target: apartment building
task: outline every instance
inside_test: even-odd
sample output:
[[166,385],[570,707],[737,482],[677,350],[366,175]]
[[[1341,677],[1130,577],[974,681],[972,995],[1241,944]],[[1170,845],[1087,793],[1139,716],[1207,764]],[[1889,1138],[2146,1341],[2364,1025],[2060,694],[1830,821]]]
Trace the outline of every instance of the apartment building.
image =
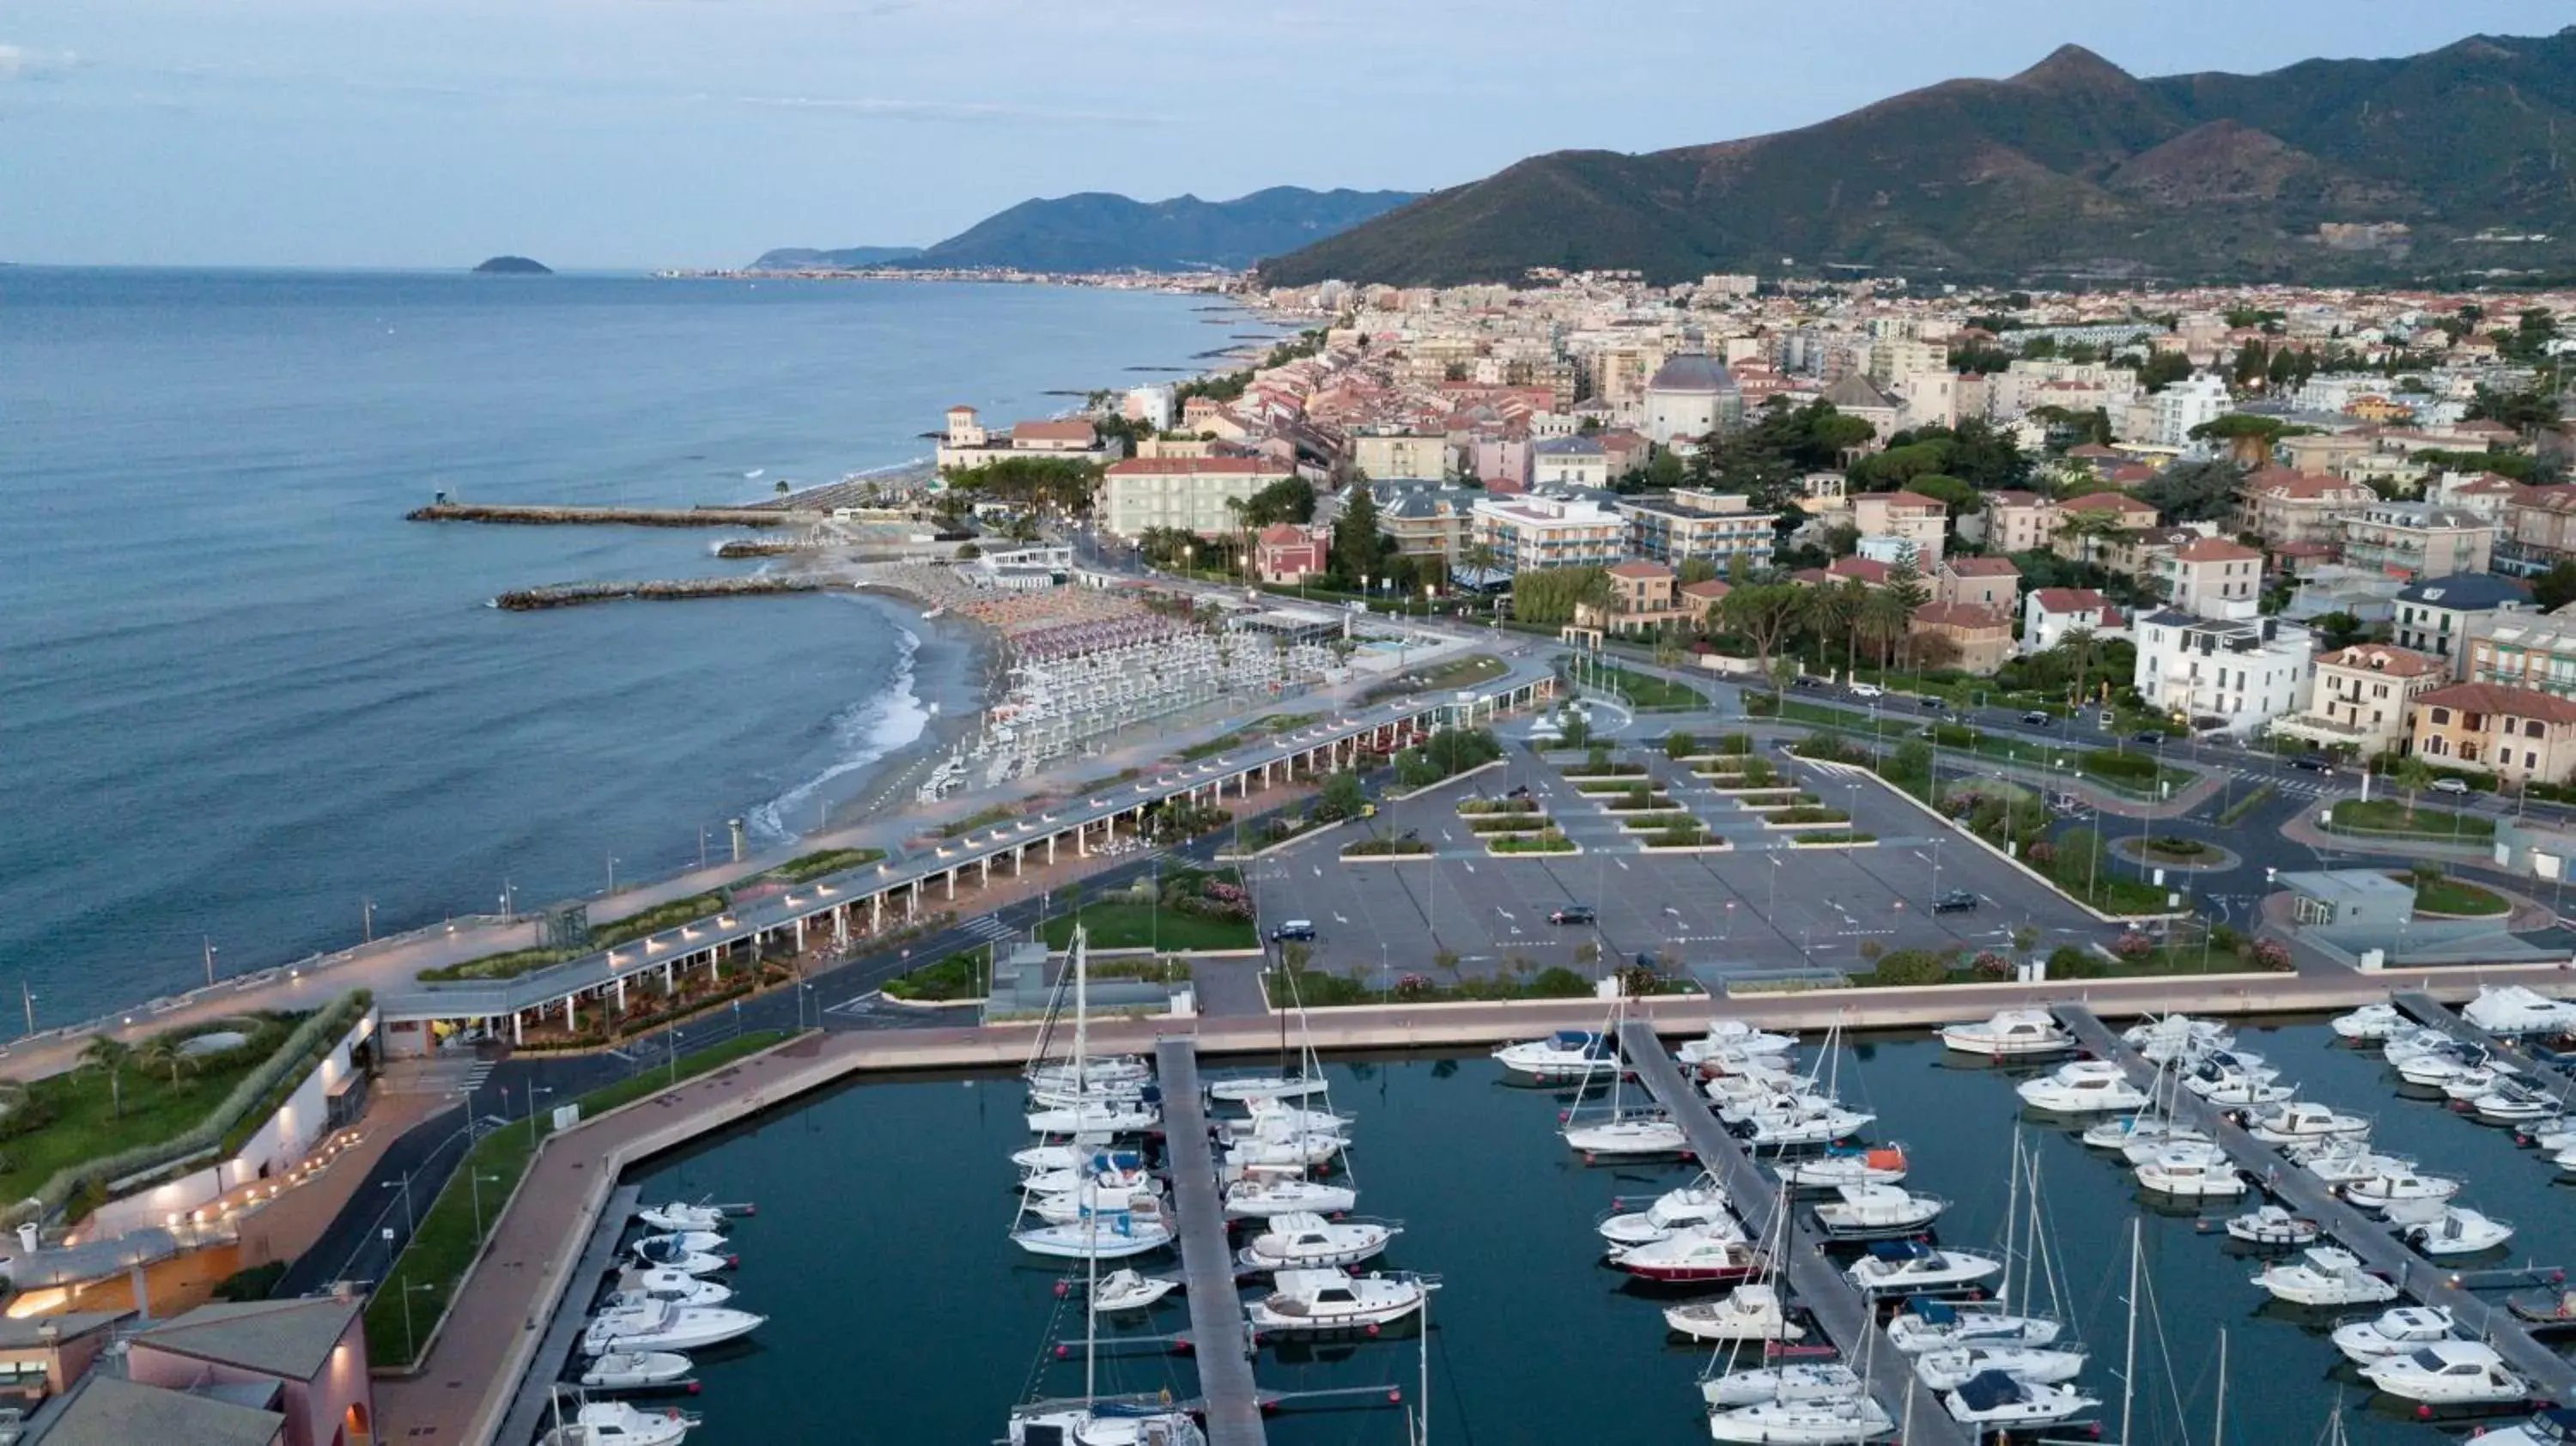
[[2415,583],[2395,595],[2392,618],[2396,642],[2402,647],[2448,659],[2461,649],[2474,619],[2488,615],[2529,611],[2534,606],[2526,585],[2494,574],[2468,574]]
[[[1979,675],[1991,675],[2013,654],[2012,623],[2010,611],[1971,603],[1934,600],[1916,607],[1909,620],[1909,636],[1913,641],[1916,660]],[[1936,645],[1927,650],[1927,639]]]
[[2160,518],[2154,506],[2119,492],[2089,493],[2055,504],[2056,517],[2050,528],[2050,546],[2059,556],[2078,561],[2099,561],[2111,534],[2154,528]]
[[1973,606],[1999,612],[2009,619],[2018,606],[2022,574],[2010,560],[1999,556],[1945,557],[1932,571],[1934,600],[1945,603]]
[[1471,489],[1381,483],[1371,485],[1381,534],[1389,538],[1400,555],[1419,558],[1436,556],[1454,565],[1471,537],[1470,508],[1488,494]]
[[1607,448],[1592,436],[1577,435],[1540,441],[1532,449],[1531,480],[1532,486],[1567,486],[1599,489],[1608,487],[1612,479],[1612,460]]
[[2366,643],[2317,657],[2311,696],[2302,711],[2275,722],[2273,731],[2326,746],[2350,747],[2366,758],[2411,748],[2412,710],[2418,698],[2449,683],[2449,664],[2445,659],[2399,647]]
[[2546,571],[2558,561],[2576,557],[2576,484],[2551,486],[2520,486],[2502,505],[2503,535],[2492,552],[2495,570],[2530,577]]
[[1154,528],[1180,529],[1213,538],[1239,530],[1238,513],[1226,503],[1245,501],[1265,487],[1294,475],[1289,465],[1265,458],[1232,456],[1121,460],[1107,467],[1100,494],[1101,527],[1110,534],[1132,539]]
[[1675,571],[1658,563],[1632,560],[1615,563],[1606,569],[1611,599],[1606,607],[1578,604],[1574,626],[1620,634],[1648,633],[1666,625],[1697,621],[1705,606],[1677,593]]
[[1664,494],[1642,494],[1618,499],[1617,509],[1629,519],[1629,551],[1637,557],[1673,565],[1696,558],[1716,562],[1722,569],[1740,555],[1750,567],[1767,566],[1775,541],[1774,514],[1753,508],[1747,496],[1678,488]]
[[1624,515],[1589,501],[1523,497],[1477,501],[1472,508],[1470,527],[1472,538],[1492,549],[1498,567],[1512,572],[1574,566],[1607,566],[1623,559],[1628,528]]
[[2029,654],[2053,648],[2078,629],[2090,632],[2098,638],[2127,635],[2128,619],[2101,593],[2093,589],[2045,588],[2033,590],[2023,602],[2022,649]]
[[1854,521],[1862,538],[1888,537],[1910,545],[1917,568],[1929,572],[1942,557],[1946,540],[1947,505],[1936,499],[1907,491],[1863,494],[1851,499]]
[[2491,614],[2470,619],[2457,674],[2461,681],[2535,691],[2561,697],[2576,698],[2576,617],[2517,612]]
[[1361,474],[1372,479],[1417,478],[1440,480],[1449,476],[1451,456],[1449,440],[1445,433],[1407,433],[1364,433],[1351,439],[1351,461]]
[[2149,704],[2198,725],[2212,723],[2219,731],[2244,736],[2297,709],[2308,696],[2313,674],[2313,638],[2306,630],[2267,619],[2206,619],[2170,609],[2146,616],[2137,624],[2134,687]]
[[1991,552],[2018,553],[2051,547],[2062,513],[2057,503],[2028,491],[2006,490],[1986,493],[1982,510],[1959,521],[1959,533],[1965,539],[1982,542]]
[[2267,546],[2306,543],[2338,545],[2343,541],[2343,521],[2359,514],[2379,499],[2368,487],[2336,477],[2295,472],[2275,467],[2256,472],[2244,485],[2238,531],[2256,533]]
[[2419,581],[2445,578],[2460,574],[2484,574],[2489,567],[2496,529],[2488,520],[2464,509],[2413,502],[2374,502],[2344,521],[2343,560],[2350,566],[2376,568],[2390,575]]
[[2576,769],[2576,702],[2563,695],[2466,681],[2426,692],[2416,699],[2411,732],[2413,753],[2437,765],[2493,773],[2509,785],[2532,781],[2564,783]]
[[2223,415],[2232,403],[2225,379],[2205,374],[2178,380],[2145,400],[2151,418],[2143,440],[2156,446],[2179,449],[2191,445],[2190,431]]
[[2263,555],[2259,550],[2221,539],[2203,537],[2158,557],[2152,576],[2170,607],[2205,618],[2232,619],[2252,617],[2258,609]]

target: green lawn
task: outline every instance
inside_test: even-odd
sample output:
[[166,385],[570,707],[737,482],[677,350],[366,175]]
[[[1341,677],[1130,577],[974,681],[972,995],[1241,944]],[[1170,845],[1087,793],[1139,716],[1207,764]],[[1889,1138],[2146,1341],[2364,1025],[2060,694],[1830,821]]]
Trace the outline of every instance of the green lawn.
[[710,892],[670,901],[608,923],[595,926],[591,932],[591,942],[595,949],[608,949],[721,912],[724,906],[723,895]]
[[888,982],[883,992],[897,999],[919,1002],[948,1002],[983,998],[989,970],[986,950],[976,949],[957,953]]
[[1039,933],[1051,949],[1066,949],[1077,922],[1087,930],[1088,946],[1094,949],[1152,948],[1169,951],[1237,950],[1259,947],[1257,927],[1249,921],[1211,919],[1138,903],[1118,902],[1089,902],[1076,913],[1048,918]]
[[937,832],[940,837],[955,838],[987,826],[1011,822],[1020,816],[1022,809],[1015,805],[995,805],[943,826]]
[[2382,798],[2367,802],[2347,801],[2334,805],[2333,824],[2339,828],[2477,843],[2491,842],[2495,823],[2488,817],[2460,813],[2419,803],[2410,813],[2405,800]]
[[2510,913],[2512,906],[2507,899],[2491,890],[2429,871],[2417,871],[2410,876],[2416,887],[2416,909],[2440,914],[2476,917],[2493,917]]
[[1637,709],[1701,710],[1710,706],[1707,695],[1695,688],[1646,673],[1615,667],[1594,668],[1586,665],[1578,675],[1582,682],[1617,692]]
[[175,1082],[167,1071],[147,1071],[130,1060],[118,1071],[113,1087],[108,1072],[92,1065],[28,1083],[25,1099],[11,1111],[11,1118],[33,1126],[28,1133],[0,1141],[0,1199],[22,1201],[59,1170],[179,1137],[204,1122],[229,1093],[285,1043],[297,1020],[295,1016],[259,1015],[246,1044],[183,1070]]
[[[421,1215],[411,1241],[370,1299],[366,1312],[370,1364],[381,1367],[405,1364],[415,1355],[481,1246],[475,1199],[479,1190],[481,1227],[488,1234],[502,1205],[525,1172],[539,1139],[552,1132],[551,1111],[532,1122],[503,1127],[477,1141],[449,1182]],[[584,1119],[721,1067],[790,1038],[794,1030],[752,1030],[709,1048],[679,1056],[675,1066],[647,1071],[577,1098]],[[406,1296],[409,1315],[406,1339]]]
[[800,856],[756,877],[763,880],[794,884],[874,863],[884,857],[884,850],[870,848],[854,849],[845,848],[824,850]]
[[1943,752],[1961,752],[2078,777],[2098,786],[2142,797],[2159,797],[2159,784],[2178,794],[2197,779],[2196,771],[2170,763],[2159,765],[2151,775],[2111,777],[2085,768],[2086,749],[2048,745],[1995,736],[1930,716],[1916,718],[1900,713],[1872,718],[1843,709],[1793,698],[1786,700],[1780,715],[1784,720],[1803,722],[1870,739],[1886,748],[1920,736],[1927,723],[1939,730],[1935,742]]

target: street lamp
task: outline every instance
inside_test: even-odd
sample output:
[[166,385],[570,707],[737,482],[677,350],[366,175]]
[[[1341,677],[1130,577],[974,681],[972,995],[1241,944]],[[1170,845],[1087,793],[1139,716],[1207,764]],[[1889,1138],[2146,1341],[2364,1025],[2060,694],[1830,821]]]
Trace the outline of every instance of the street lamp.
[[612,895],[616,892],[615,875],[615,870],[619,860],[612,852],[607,855],[607,894]]
[[527,1087],[531,1147],[535,1146],[538,1140],[536,1098],[540,1094],[550,1096],[555,1093],[555,1089],[536,1086],[532,1082]]
[[467,1173],[470,1197],[473,1204],[475,1227],[474,1238],[479,1243],[484,1237],[484,1222],[479,1200],[479,1183],[500,1183],[502,1177],[495,1175],[487,1175],[469,1166]]
[[675,1027],[669,1031],[667,1051],[669,1058],[669,1077],[671,1085],[676,1085],[676,1069],[678,1054],[678,1047],[682,1037],[682,1031]]
[[215,981],[215,956],[218,948],[211,943],[210,937],[201,936],[205,972],[207,985],[212,986]]
[[414,1292],[436,1290],[438,1285],[434,1282],[404,1283],[400,1290],[405,1328],[406,1348],[405,1357],[410,1358],[416,1354],[416,1343],[414,1338],[412,1316],[409,1300]]
[[374,905],[371,897],[362,897],[362,942],[372,943],[372,916]]
[[405,1210],[406,1224],[406,1238],[416,1230],[411,1197],[409,1189],[410,1174],[407,1170],[399,1180],[389,1180],[380,1182],[380,1188],[397,1189],[401,1192],[401,1200]]

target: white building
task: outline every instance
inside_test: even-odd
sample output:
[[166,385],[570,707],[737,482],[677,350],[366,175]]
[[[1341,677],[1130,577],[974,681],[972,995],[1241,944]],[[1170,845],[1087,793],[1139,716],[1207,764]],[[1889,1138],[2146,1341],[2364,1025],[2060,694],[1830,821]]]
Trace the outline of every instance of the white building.
[[2190,431],[2223,415],[2232,403],[2225,380],[2206,373],[2174,382],[2145,400],[2152,414],[2147,441],[2156,446],[2183,448],[2191,445]]
[[1289,465],[1266,458],[1232,456],[1143,458],[1118,461],[1106,469],[1100,497],[1101,526],[1111,534],[1132,539],[1153,528],[1179,529],[1211,538],[1239,531],[1239,513],[1226,505],[1229,500],[1246,500],[1267,486],[1294,475]]
[[1122,413],[1127,420],[1148,424],[1158,431],[1170,430],[1174,420],[1174,389],[1168,385],[1150,384],[1129,389],[1123,400]]
[[1531,448],[1531,485],[1536,486],[1562,486],[1605,488],[1611,483],[1611,462],[1607,449],[1590,436],[1578,435],[1544,440]]
[[1656,445],[1669,447],[1740,427],[1745,410],[1742,395],[1730,372],[1711,356],[1685,353],[1666,360],[1648,381],[1644,390],[1645,433]]
[[2166,609],[2140,619],[2135,628],[2137,659],[2132,684],[2150,705],[2197,723],[2215,718],[2220,730],[2243,737],[2301,707],[2308,697],[2314,670],[2314,640],[2306,630],[2270,619],[2212,620]]
[[1625,515],[1589,501],[1511,496],[1476,501],[1471,520],[1474,540],[1492,548],[1498,568],[1511,572],[1591,565],[1607,566],[1623,559],[1628,528]]

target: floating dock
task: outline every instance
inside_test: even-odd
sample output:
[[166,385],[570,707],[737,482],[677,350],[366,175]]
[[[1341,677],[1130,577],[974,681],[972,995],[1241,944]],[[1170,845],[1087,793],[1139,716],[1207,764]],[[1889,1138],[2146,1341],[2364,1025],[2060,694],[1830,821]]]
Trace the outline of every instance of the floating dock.
[[[2533,1381],[2536,1395],[2560,1402],[2576,1400],[2576,1364],[2539,1343],[2509,1311],[2493,1306],[2454,1284],[2457,1272],[2427,1260],[2403,1245],[2385,1224],[2358,1211],[2307,1170],[2255,1138],[2197,1094],[2176,1090],[2174,1110],[2192,1127],[2206,1131],[2257,1184],[2289,1207],[2318,1222],[2335,1241],[2422,1304],[2446,1308],[2463,1334],[2489,1342],[2514,1370]],[[2100,1059],[2117,1062],[2139,1088],[2154,1090],[2156,1069],[2082,1005],[2058,1005],[2055,1013],[2088,1051]]]
[[2517,1045],[2480,1029],[2427,993],[2415,991],[2393,995],[2391,1002],[2420,1023],[2438,1029],[2465,1044],[2490,1052],[2522,1071],[2529,1080],[2553,1094],[2564,1096],[2566,1089],[2549,1087],[2554,1071],[2542,1065]]
[[640,1204],[640,1186],[620,1185],[611,1192],[572,1271],[571,1278],[504,1419],[497,1442],[529,1442],[550,1424],[552,1402],[605,1278],[616,1267],[618,1248]]
[[1162,1095],[1174,1210],[1210,1446],[1264,1446],[1266,1435],[1248,1349],[1250,1340],[1217,1189],[1217,1172],[1193,1042],[1182,1039],[1160,1041],[1156,1048],[1157,1075]]
[[[1972,1446],[1972,1437],[1914,1374],[1912,1358],[1897,1349],[1881,1330],[1874,1311],[1823,1249],[1823,1242],[1800,1222],[1782,1191],[1756,1167],[1740,1141],[1724,1128],[1701,1095],[1685,1079],[1649,1023],[1632,1019],[1621,1026],[1620,1049],[1643,1085],[1684,1130],[1701,1163],[1715,1175],[1757,1239],[1778,1241],[1783,1275],[1789,1287],[1853,1369],[1863,1375],[1874,1398],[1900,1427],[1904,1446]],[[1783,1210],[1791,1212],[1784,1225],[1776,1222]]]

